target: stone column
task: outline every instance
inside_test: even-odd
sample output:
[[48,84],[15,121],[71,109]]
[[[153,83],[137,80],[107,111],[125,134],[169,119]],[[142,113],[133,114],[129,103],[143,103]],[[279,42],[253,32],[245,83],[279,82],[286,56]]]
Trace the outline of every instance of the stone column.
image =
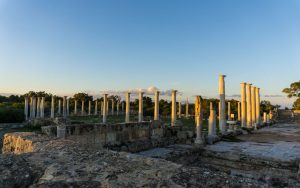
[[40,107],[41,105],[40,113],[40,117],[43,118],[44,118],[44,114],[45,102],[45,97],[43,97],[41,98],[41,102]]
[[75,100],[74,103],[74,114],[77,115],[77,100]]
[[251,108],[252,110],[251,97],[251,84],[248,84],[247,82],[246,87],[246,93],[247,109],[247,128],[251,128],[252,126],[252,113]]
[[94,115],[97,115],[98,111],[97,113],[98,109],[97,111],[98,106],[97,108],[98,104],[98,102],[96,98],[95,103],[95,110]]
[[247,120],[246,115],[246,83],[242,82],[244,83],[239,84],[241,85],[241,127],[245,127],[247,126],[246,124]]
[[188,98],[187,96],[186,103],[186,115],[185,113],[186,117],[187,119],[189,115],[189,105]]
[[33,118],[36,118],[36,110],[37,104],[36,97],[33,97]]
[[181,118],[181,102],[178,102],[178,117]]
[[256,124],[259,126],[261,124],[260,109],[260,88],[256,88],[256,92],[255,90],[256,96]]
[[108,116],[109,114],[109,100],[107,100],[106,108],[106,112]]
[[82,100],[81,103],[82,103],[81,106],[81,114],[83,117],[84,113],[84,100]]
[[251,86],[251,113],[252,125],[256,130],[256,97],[255,99],[256,94],[255,92],[256,88],[255,86]]
[[209,119],[208,134],[209,136],[213,136],[216,135],[216,113],[214,109],[213,111],[213,106],[211,101],[210,103],[210,114]]
[[91,114],[91,101],[89,101],[88,112],[89,117]]
[[230,122],[231,118],[231,102],[228,102],[228,119]]
[[201,98],[200,96],[196,96],[195,105],[195,111],[196,127],[196,135],[195,144],[203,144],[202,135],[202,129],[201,131],[202,127],[202,103]]
[[270,116],[271,115],[267,114],[267,122],[266,120],[267,124],[270,124]]
[[56,97],[52,96],[51,105],[51,118],[54,118],[55,114],[55,98]]
[[103,109],[104,105],[103,101],[101,101],[100,106],[100,114],[103,115]]
[[39,118],[40,116],[40,108],[41,98],[39,97],[37,97],[37,104],[36,117]]
[[176,111],[177,113],[176,106],[176,94],[177,90],[172,90],[172,110],[171,121],[171,125],[174,126],[176,122]]
[[111,115],[114,115],[114,99],[112,99],[111,103],[112,101],[111,108],[112,108],[111,111]]
[[67,116],[67,112],[66,108],[67,104],[67,98],[65,95],[63,98],[63,118],[67,119],[66,118]]
[[130,122],[130,94],[128,91],[126,94],[126,111],[125,122],[128,123]]
[[61,115],[61,99],[59,99],[58,102],[58,114]]
[[30,119],[34,118],[33,117],[33,97],[30,97]]
[[70,98],[67,98],[67,114],[65,115],[69,116],[70,114]]
[[241,121],[241,102],[238,102],[238,116],[237,120],[240,121]]
[[27,121],[28,119],[28,97],[25,97],[24,111],[25,120]]
[[143,95],[144,93],[143,92],[139,92],[139,108],[138,117],[138,121],[141,122],[143,121]]
[[219,78],[219,87],[220,101],[219,118],[219,128],[221,133],[224,133],[226,130],[226,116],[225,109],[226,111],[225,96],[225,75],[220,75]]
[[106,112],[107,98],[108,94],[104,94],[103,101],[101,106],[103,115],[103,123],[106,123],[107,121],[107,110]]
[[117,116],[119,116],[119,107],[120,101],[118,99],[117,104]]
[[124,115],[124,102],[122,100],[122,112]]
[[157,91],[155,92],[154,103],[155,103],[154,106],[155,104],[154,109],[154,120],[159,120],[159,93],[161,92]]
[[267,122],[267,113],[265,111],[263,114],[263,121],[265,125]]

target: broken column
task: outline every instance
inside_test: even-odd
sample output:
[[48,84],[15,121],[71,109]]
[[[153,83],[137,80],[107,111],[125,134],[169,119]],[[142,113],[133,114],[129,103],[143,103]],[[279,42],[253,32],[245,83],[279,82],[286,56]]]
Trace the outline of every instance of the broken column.
[[143,92],[139,92],[139,108],[138,117],[138,121],[141,122],[143,121]]
[[251,97],[251,84],[248,84],[247,82],[246,87],[246,94],[247,110],[247,128],[252,128],[252,113],[251,108],[252,110]]
[[98,111],[97,113],[98,109],[97,111],[98,106],[98,102],[96,98],[95,103],[95,110],[94,115],[97,115]]
[[238,102],[238,117],[237,119],[240,123],[241,119],[241,102]]
[[91,101],[89,100],[88,113],[89,117],[91,114]]
[[39,97],[37,97],[37,104],[36,117],[39,118],[40,116],[40,106],[41,98]]
[[244,83],[241,83],[241,127],[245,127],[247,126],[246,121],[246,83],[242,82]]
[[186,115],[185,113],[186,117],[186,119],[189,115],[189,107],[188,98],[187,96],[186,103]]
[[114,99],[112,97],[112,101],[111,99],[112,102],[111,107],[111,115],[114,115]]
[[108,94],[104,94],[103,100],[103,104],[101,101],[102,105],[101,104],[103,119],[103,123],[106,123],[107,121],[107,113],[105,109],[106,109],[107,102],[107,98]]
[[70,112],[70,98],[67,98],[67,111],[66,115],[69,116]]
[[260,88],[256,88],[256,92],[255,90],[256,96],[256,123],[258,127],[261,123],[260,110]]
[[171,121],[171,125],[174,126],[176,122],[176,94],[177,90],[172,90],[172,112]]
[[219,128],[221,133],[224,133],[226,130],[226,116],[225,109],[226,111],[225,98],[225,80],[224,80],[226,76],[224,75],[220,75],[219,78],[219,89],[220,99],[220,103],[219,120]]
[[267,124],[267,113],[265,111],[263,114],[263,118],[264,124]]
[[74,114],[77,115],[77,100],[75,100],[74,103]]
[[251,86],[251,111],[252,127],[254,127],[256,130],[256,97],[255,99],[256,94],[255,92],[256,88],[255,86]]
[[128,91],[126,94],[126,109],[125,122],[128,123],[130,122],[130,94]]
[[195,105],[195,111],[196,127],[196,135],[195,144],[203,144],[202,135],[202,129],[201,131],[202,127],[202,103],[201,98],[200,96],[196,96]]
[[154,109],[154,120],[159,120],[159,93],[161,92],[157,91],[155,92],[154,103],[155,103],[154,106],[155,104]]
[[210,104],[210,114],[209,119],[208,134],[209,136],[216,135],[216,113],[214,109],[213,111],[213,105],[211,101]]
[[63,98],[63,118],[65,118],[66,120],[67,114],[66,106],[67,102],[67,98],[65,95]]
[[28,101],[28,97],[25,97],[24,113],[25,118],[26,122],[28,119],[28,103],[29,105]]
[[56,97],[52,96],[51,105],[51,116],[49,117],[54,118],[55,114],[55,98]]
[[61,115],[61,99],[59,99],[58,102],[58,114]]
[[230,122],[231,118],[231,102],[228,102],[228,119]]
[[84,100],[80,101],[82,102],[81,107],[81,114],[83,117],[84,113]]

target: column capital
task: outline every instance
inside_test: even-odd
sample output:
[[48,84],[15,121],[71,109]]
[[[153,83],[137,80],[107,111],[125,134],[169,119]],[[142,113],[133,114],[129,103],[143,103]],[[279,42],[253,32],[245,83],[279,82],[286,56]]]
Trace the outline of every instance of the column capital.
[[227,75],[220,74],[219,77],[221,78],[225,78],[226,76]]

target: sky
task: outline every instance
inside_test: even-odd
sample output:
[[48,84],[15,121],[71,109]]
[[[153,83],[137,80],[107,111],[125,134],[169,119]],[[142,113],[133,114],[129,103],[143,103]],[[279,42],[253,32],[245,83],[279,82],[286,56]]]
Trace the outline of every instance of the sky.
[[48,92],[59,95],[69,95],[83,91],[91,93],[101,93],[101,91],[125,91],[141,88],[146,89],[155,87],[162,91],[173,89],[180,91],[182,98],[198,95],[209,97],[218,97],[218,77],[221,73],[226,75],[226,93],[228,97],[240,94],[240,82],[247,82],[260,87],[262,97],[282,106],[290,106],[293,100],[288,100],[281,91],[291,83],[299,80],[300,60],[300,0],[227,0],[192,0],[188,1],[170,0],[91,0],[87,1],[79,0],[0,0],[0,93],[11,93],[22,94],[31,90]]

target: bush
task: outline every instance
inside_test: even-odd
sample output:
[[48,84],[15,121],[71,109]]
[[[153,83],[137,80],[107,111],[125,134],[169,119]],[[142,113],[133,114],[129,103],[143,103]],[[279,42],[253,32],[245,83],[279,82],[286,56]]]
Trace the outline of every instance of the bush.
[[2,107],[4,108],[0,108],[0,123],[20,123],[24,121],[24,110],[20,109],[17,109],[9,107]]

